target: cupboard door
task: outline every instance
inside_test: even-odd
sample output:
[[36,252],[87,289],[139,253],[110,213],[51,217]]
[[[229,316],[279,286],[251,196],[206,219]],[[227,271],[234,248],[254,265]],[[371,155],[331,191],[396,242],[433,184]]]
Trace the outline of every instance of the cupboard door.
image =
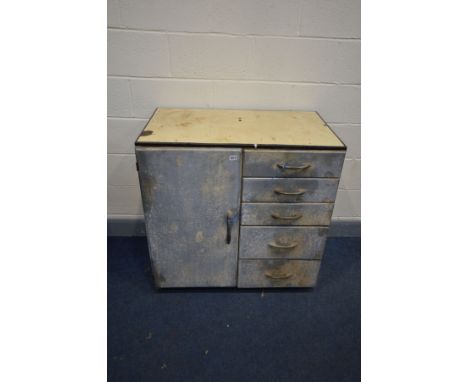
[[241,182],[241,149],[219,148],[137,147],[136,151],[148,242],[156,285],[160,287],[223,287],[236,286]]

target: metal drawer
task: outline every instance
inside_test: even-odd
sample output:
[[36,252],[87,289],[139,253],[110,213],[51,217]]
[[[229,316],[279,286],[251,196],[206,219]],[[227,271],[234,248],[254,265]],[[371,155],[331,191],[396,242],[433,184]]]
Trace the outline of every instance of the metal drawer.
[[322,227],[273,227],[251,226],[241,226],[239,257],[248,259],[267,258],[294,259],[312,259],[317,260],[321,259],[324,250],[328,228]]
[[306,151],[292,150],[288,151],[284,150],[265,150],[245,149],[244,153],[243,176],[248,177],[318,177],[339,178],[340,176],[345,155],[345,151]]
[[241,225],[310,225],[327,226],[330,222],[333,210],[334,203],[242,203],[242,212]]
[[310,287],[315,286],[320,266],[320,261],[312,260],[239,260],[238,287],[241,288],[276,287]]
[[245,202],[334,202],[336,197],[339,181],[339,179],[331,178],[297,178],[293,179],[289,178],[243,178],[243,189],[242,200]]

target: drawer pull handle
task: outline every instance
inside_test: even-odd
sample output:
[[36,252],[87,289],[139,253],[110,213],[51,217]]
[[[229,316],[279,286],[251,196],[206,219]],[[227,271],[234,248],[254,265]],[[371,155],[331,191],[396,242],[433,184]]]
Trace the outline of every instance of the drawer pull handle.
[[303,189],[299,189],[298,191],[292,192],[288,192],[277,189],[274,189],[274,191],[276,194],[283,195],[296,196],[303,195],[306,191]]
[[267,272],[266,271],[265,276],[272,279],[287,279],[293,276],[292,275],[291,273],[273,273]]
[[302,165],[296,166],[289,165],[285,163],[278,163],[277,165],[280,169],[285,170],[304,170],[310,167],[312,166],[309,164]]
[[297,242],[293,242],[286,244],[278,244],[274,242],[269,242],[268,245],[273,248],[286,249],[290,249],[295,248],[298,244]]
[[302,214],[298,214],[287,216],[282,216],[278,214],[272,212],[271,217],[275,219],[288,220],[297,220],[301,218],[302,218],[303,215]]

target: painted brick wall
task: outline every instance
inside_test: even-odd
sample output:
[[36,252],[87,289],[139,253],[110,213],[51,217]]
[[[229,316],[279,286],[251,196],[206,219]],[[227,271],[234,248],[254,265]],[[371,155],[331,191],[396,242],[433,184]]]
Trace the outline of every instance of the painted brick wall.
[[133,144],[135,139],[156,107],[247,108],[270,109],[317,110],[349,147],[334,213],[334,219],[360,219],[360,0],[108,0],[108,214],[114,218],[137,217],[142,215]]

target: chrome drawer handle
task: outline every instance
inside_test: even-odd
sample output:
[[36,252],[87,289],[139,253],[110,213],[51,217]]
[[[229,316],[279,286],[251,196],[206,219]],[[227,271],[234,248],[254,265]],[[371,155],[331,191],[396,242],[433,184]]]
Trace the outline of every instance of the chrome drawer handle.
[[268,245],[273,248],[286,249],[290,249],[294,248],[299,244],[296,242],[292,242],[288,244],[278,244],[273,242],[269,242]]
[[298,191],[292,192],[288,192],[277,189],[274,189],[274,192],[277,194],[283,195],[296,196],[303,195],[306,191],[303,189],[299,189]]
[[291,273],[273,273],[267,272],[266,271],[265,276],[272,279],[287,279],[293,276],[292,275]]
[[304,170],[310,167],[312,166],[310,164],[306,164],[297,166],[288,165],[287,163],[278,163],[277,165],[280,169],[287,170]]
[[271,217],[275,219],[288,220],[297,220],[303,217],[303,215],[301,214],[297,214],[289,216],[282,216],[278,214],[272,212]]

